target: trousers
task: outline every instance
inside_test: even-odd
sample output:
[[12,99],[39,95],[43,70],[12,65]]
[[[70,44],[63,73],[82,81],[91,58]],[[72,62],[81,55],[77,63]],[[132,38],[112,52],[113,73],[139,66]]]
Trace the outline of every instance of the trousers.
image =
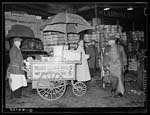
[[21,98],[22,90],[22,88],[20,88],[14,91],[11,90],[11,99],[14,98]]
[[110,75],[114,77],[113,78],[117,78],[115,79],[114,79],[113,84],[113,85],[115,88],[117,93],[119,93],[124,94],[125,90],[123,82],[124,80],[122,75],[122,71],[121,66],[120,64],[113,64],[115,65],[110,65]]

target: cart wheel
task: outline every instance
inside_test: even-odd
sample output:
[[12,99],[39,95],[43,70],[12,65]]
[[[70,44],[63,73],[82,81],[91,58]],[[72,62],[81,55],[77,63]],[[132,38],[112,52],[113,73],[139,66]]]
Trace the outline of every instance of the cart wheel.
[[86,85],[82,82],[76,82],[73,87],[72,89],[73,93],[77,96],[81,96],[85,94],[87,90],[87,89]]
[[65,92],[66,88],[66,83],[61,74],[60,74],[56,72],[51,72],[41,75],[41,77],[40,77],[38,82],[37,83],[37,91],[40,96],[41,97],[46,100],[51,101],[59,99]]

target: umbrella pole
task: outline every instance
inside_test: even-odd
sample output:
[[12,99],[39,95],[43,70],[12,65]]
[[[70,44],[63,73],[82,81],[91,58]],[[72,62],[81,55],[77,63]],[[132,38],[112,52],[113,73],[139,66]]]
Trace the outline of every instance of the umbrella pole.
[[68,45],[68,37],[66,32],[65,35],[65,45]]
[[[98,52],[100,52],[100,43],[99,42],[100,42],[99,38],[100,40],[98,33],[99,35],[98,30],[98,29],[99,28],[95,27],[96,29],[96,35],[97,33],[96,37],[98,37],[98,48]],[[98,20],[97,9],[97,5],[95,3],[95,11],[94,9],[95,13],[96,21],[96,27],[98,25]]]

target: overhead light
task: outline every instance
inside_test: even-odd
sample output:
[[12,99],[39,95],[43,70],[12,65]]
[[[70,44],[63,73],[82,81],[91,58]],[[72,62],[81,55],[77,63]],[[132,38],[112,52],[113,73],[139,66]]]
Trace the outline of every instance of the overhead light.
[[105,11],[111,9],[109,8],[104,8]]
[[134,10],[132,9],[134,8],[131,7],[127,8],[127,10]]

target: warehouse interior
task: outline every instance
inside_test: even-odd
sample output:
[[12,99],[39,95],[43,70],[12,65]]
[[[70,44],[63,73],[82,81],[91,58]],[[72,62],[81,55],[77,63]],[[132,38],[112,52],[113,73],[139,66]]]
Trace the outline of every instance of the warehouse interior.
[[[7,55],[11,47],[7,39],[8,34],[12,27],[17,24],[24,25],[28,27],[33,31],[35,38],[40,40],[42,43],[44,52],[46,52],[51,55],[51,50],[53,46],[60,45],[66,45],[66,38],[65,34],[61,32],[51,31],[45,31],[40,28],[50,19],[60,13],[70,13],[79,15],[87,21],[93,29],[84,31],[78,34],[70,33],[67,34],[67,37],[70,49],[77,49],[78,45],[77,44],[81,36],[84,41],[86,47],[92,45],[95,40],[95,48],[97,52],[95,60],[96,60],[94,67],[97,73],[92,75],[96,75],[92,79],[90,83],[88,83],[89,93],[85,95],[87,99],[84,98],[84,96],[77,98],[67,92],[71,92],[71,89],[68,90],[62,98],[51,104],[43,100],[41,101],[38,96],[31,92],[31,84],[24,91],[24,95],[28,96],[23,97],[24,101],[16,101],[12,104],[12,100],[8,100],[6,103],[9,108],[14,106],[19,108],[20,106],[29,108],[30,106],[35,107],[47,107],[51,106],[55,108],[60,107],[97,107],[145,107],[146,98],[145,94],[146,90],[145,86],[147,77],[146,78],[145,59],[145,53],[147,46],[145,45],[147,37],[147,25],[148,21],[146,11],[148,7],[148,2],[36,2],[38,3],[30,2],[19,3],[12,2],[2,4],[3,12],[3,20],[4,28],[3,32],[5,35],[5,56]],[[101,75],[101,67],[98,60],[101,55],[102,50],[106,45],[109,40],[109,36],[113,34],[119,36],[121,45],[123,45],[128,59],[128,63],[126,76],[125,80],[126,86],[126,90],[125,96],[121,99],[116,101],[116,98],[111,97],[109,86],[104,89],[99,76]],[[87,63],[89,64],[89,68],[93,68],[93,64]],[[93,51],[88,51],[92,55]],[[7,95],[9,94],[9,90],[7,90]],[[98,96],[94,96],[99,94],[101,98]],[[6,57],[6,61],[8,61]]]

